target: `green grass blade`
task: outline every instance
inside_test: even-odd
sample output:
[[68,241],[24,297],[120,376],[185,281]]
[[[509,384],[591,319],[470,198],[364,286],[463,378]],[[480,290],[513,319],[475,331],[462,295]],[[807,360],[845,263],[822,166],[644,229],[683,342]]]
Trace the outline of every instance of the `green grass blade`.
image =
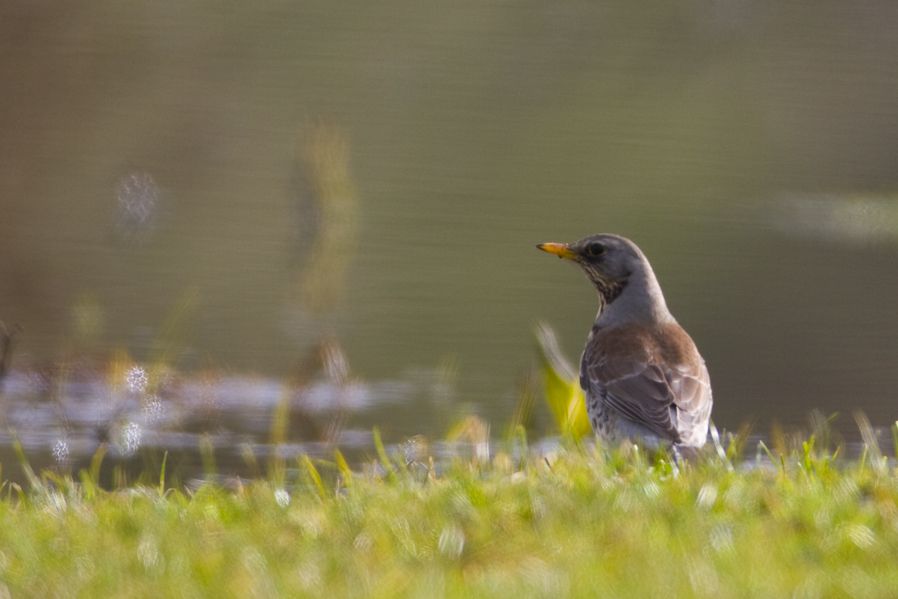
[[395,469],[387,453],[380,434],[379,428],[374,427],[373,432],[373,441],[377,455],[382,466],[391,480],[395,480]]
[[327,493],[320,474],[308,455],[304,454],[299,458],[300,464],[305,471],[321,499],[325,499],[328,493]]

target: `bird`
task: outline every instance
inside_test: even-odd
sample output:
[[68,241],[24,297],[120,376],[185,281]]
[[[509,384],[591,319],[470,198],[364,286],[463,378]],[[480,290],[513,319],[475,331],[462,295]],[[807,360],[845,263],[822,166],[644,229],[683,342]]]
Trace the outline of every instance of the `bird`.
[[646,256],[633,241],[615,234],[596,234],[572,243],[540,243],[536,248],[579,265],[598,292],[598,312],[589,333],[580,361],[580,385],[585,393],[587,411],[592,428],[600,439],[611,443],[634,442],[651,449],[667,448],[695,450],[703,446],[707,438],[713,401],[708,369],[693,340],[670,313],[655,274]]

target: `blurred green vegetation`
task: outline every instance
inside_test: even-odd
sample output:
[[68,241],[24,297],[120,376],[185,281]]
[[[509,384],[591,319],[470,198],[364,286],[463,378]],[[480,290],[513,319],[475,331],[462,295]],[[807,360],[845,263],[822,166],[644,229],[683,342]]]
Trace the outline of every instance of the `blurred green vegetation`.
[[543,393],[546,404],[549,408],[558,432],[563,436],[578,439],[592,432],[585,406],[585,394],[580,386],[578,376],[559,348],[555,333],[549,325],[542,323],[536,329],[541,379],[543,383]]
[[499,451],[489,458],[457,459],[441,467],[390,453],[378,443],[378,458],[362,471],[351,471],[338,451],[333,462],[301,458],[292,463],[288,480],[273,478],[224,486],[206,483],[193,490],[166,488],[163,472],[159,482],[104,491],[95,483],[100,461],[76,483],[72,478],[29,472],[30,485],[5,484],[0,502],[0,592],[14,596],[375,596],[524,596],[829,597],[888,597],[898,589],[898,570],[893,566],[898,544],[898,469],[872,448],[856,461],[844,461],[812,435],[782,454],[765,446],[759,459],[740,461],[735,444],[698,462],[678,465],[662,457],[649,459],[638,450],[611,453],[581,445],[564,446],[546,456]]

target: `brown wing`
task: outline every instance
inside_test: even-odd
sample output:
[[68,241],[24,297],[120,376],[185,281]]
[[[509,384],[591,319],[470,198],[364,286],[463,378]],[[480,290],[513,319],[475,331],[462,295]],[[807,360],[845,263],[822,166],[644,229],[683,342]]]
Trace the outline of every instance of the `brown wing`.
[[625,418],[645,427],[660,437],[676,443],[699,445],[704,443],[711,406],[711,397],[708,373],[703,361],[686,333],[676,324],[662,329],[621,330],[598,333],[588,344],[581,363],[581,384],[587,393],[598,398]]

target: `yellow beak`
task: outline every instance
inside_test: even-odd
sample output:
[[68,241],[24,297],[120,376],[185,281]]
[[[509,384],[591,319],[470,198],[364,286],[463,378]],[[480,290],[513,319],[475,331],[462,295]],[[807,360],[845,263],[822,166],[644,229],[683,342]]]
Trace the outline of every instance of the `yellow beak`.
[[560,243],[543,243],[536,246],[538,249],[557,256],[564,259],[574,260],[577,256],[576,253],[571,250],[568,244]]

